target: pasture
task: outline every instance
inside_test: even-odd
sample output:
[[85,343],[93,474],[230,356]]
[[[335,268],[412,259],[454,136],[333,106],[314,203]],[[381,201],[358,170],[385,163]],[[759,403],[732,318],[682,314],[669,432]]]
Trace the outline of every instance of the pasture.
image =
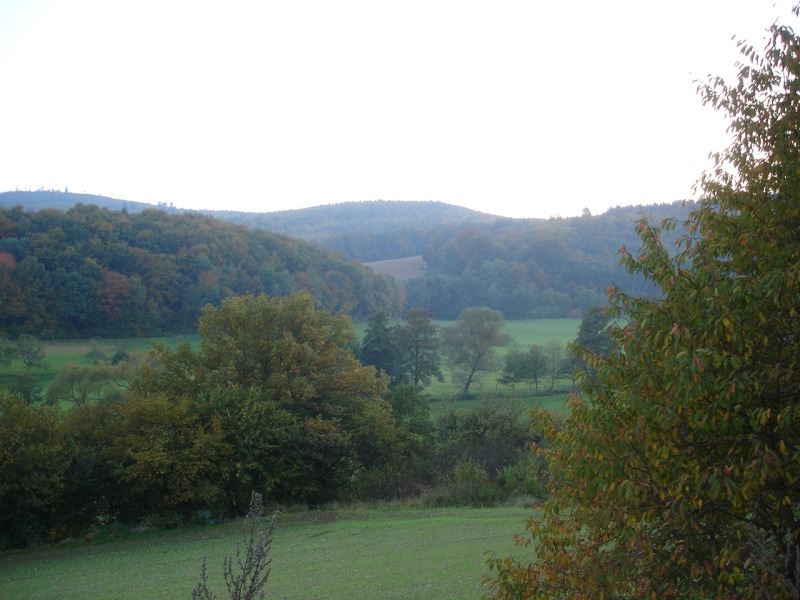
[[[394,507],[376,507],[325,512],[313,511],[280,515],[272,547],[272,573],[266,587],[267,598],[349,600],[356,598],[405,599],[479,599],[484,591],[481,580],[487,573],[485,552],[490,551],[529,560],[532,550],[514,547],[513,535],[524,532],[524,522],[531,510],[521,507],[417,509]],[[227,524],[163,533],[145,533],[103,543],[76,541],[58,546],[0,555],[0,596],[6,600],[34,598],[90,599],[187,598],[199,579],[200,565],[206,556],[210,586],[222,599],[225,590],[222,574],[223,557],[232,556],[241,537],[241,520]]]
[[[46,368],[31,370],[32,381],[45,391],[52,380],[70,363],[91,364],[90,352],[98,353],[109,359],[119,350],[127,352],[146,351],[153,347],[151,338],[117,339],[48,340],[43,342]],[[552,340],[565,347],[567,342],[575,338],[581,319],[539,319],[506,321],[505,330],[512,338],[512,345],[524,348],[534,344],[545,346]],[[546,406],[552,406],[560,413],[563,407],[565,395],[551,396],[536,396],[531,385],[518,386],[514,389],[497,383],[497,373],[487,373],[477,379],[471,390],[474,395],[489,399],[507,399],[520,401],[526,409],[535,406],[540,402]],[[432,400],[432,413],[436,414],[441,407],[441,402],[458,396],[462,386],[452,379],[451,373],[443,356],[442,367],[445,378],[444,382],[433,381],[423,392]],[[0,388],[11,388],[24,369],[21,361],[15,360],[8,369],[0,371]],[[187,341],[194,345],[199,341],[199,335],[188,335],[153,338],[173,347],[181,341]],[[556,388],[569,388],[572,383],[570,378],[558,380]],[[366,323],[355,324],[356,335],[362,337],[366,328]],[[453,321],[436,321],[441,327],[451,326]],[[474,399],[458,403],[457,407],[466,408]],[[507,349],[500,349],[498,353],[503,354]]]
[[[88,339],[58,340],[42,340],[45,367],[32,369],[30,375],[32,382],[45,392],[52,381],[68,364],[92,364],[95,360],[90,354],[100,356],[109,361],[117,351],[131,352],[140,351],[146,352],[152,348],[152,341],[157,340],[173,347],[182,341],[188,341],[194,345],[200,339],[198,334],[171,336],[155,338]],[[21,360],[15,359],[7,369],[0,370],[0,388],[12,389],[18,377],[24,374],[24,366]]]

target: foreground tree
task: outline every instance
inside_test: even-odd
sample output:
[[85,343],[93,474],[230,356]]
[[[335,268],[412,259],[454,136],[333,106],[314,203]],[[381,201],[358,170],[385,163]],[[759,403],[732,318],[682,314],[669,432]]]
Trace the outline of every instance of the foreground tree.
[[717,78],[700,88],[705,102],[729,115],[733,146],[716,157],[716,168],[701,180],[705,197],[687,221],[688,231],[675,258],[660,243],[660,229],[643,222],[638,227],[643,246],[637,256],[623,250],[623,261],[631,272],[643,274],[661,289],[660,299],[641,299],[612,290],[610,316],[624,318],[611,328],[612,348],[607,354],[586,353],[591,370],[582,373],[581,393],[572,399],[572,418],[561,428],[549,428],[552,493],[542,513],[527,523],[537,559],[529,563],[493,557],[491,584],[495,598],[580,598],[797,598],[800,573],[800,340],[800,237],[800,39],[789,27],[774,25],[763,56],[743,44],[745,62],[732,86]]
[[31,406],[16,395],[0,391],[0,548],[11,546],[23,546],[32,540],[40,540],[65,520],[58,514],[61,492],[63,488],[67,469],[73,457],[71,444],[60,418],[59,410],[46,406]]
[[499,364],[494,348],[506,346],[511,340],[510,336],[502,331],[504,324],[502,313],[483,307],[472,307],[462,311],[455,325],[444,329],[444,345],[450,357],[454,370],[463,382],[462,396],[467,396],[471,386],[480,372],[495,371]]

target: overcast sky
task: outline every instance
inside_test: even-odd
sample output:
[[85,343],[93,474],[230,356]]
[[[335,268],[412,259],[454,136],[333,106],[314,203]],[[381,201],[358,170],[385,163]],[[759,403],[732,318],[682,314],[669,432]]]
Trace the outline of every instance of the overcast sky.
[[732,35],[763,46],[766,30],[776,18],[792,24],[791,0],[551,1],[340,1],[0,0],[0,190],[58,189],[189,208],[270,211],[362,200],[436,200],[495,214],[519,217],[573,216],[586,207],[597,214],[612,206],[670,201],[693,197],[692,185],[709,165],[708,153],[725,147],[725,121],[700,102],[694,81],[710,74],[731,75],[739,55]]

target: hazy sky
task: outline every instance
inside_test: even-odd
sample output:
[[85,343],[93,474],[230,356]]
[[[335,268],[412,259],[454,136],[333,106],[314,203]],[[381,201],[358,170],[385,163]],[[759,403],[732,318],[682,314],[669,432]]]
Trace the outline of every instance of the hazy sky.
[[672,201],[693,196],[692,186],[709,163],[708,153],[725,147],[725,121],[700,102],[694,81],[709,74],[730,75],[739,56],[732,35],[763,45],[766,30],[776,18],[792,24],[791,1],[760,0],[454,1],[340,1],[0,0],[0,191],[43,187],[194,208],[271,211],[359,200],[437,200],[496,214],[521,217],[573,216],[587,207],[596,214],[617,205]]

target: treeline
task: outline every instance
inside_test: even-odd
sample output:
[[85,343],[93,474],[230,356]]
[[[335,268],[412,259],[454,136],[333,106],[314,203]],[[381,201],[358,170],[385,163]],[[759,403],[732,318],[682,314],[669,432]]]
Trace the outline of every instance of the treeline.
[[[511,494],[541,494],[543,468],[529,452],[533,438],[520,410],[512,405],[485,406],[471,411],[448,412],[432,422],[421,387],[409,382],[438,374],[428,341],[436,328],[419,312],[399,330],[403,340],[417,339],[425,354],[418,371],[410,368],[413,361],[401,360],[405,375],[392,384],[388,375],[358,361],[351,346],[355,335],[348,317],[314,309],[315,299],[305,292],[279,298],[244,296],[224,300],[219,308],[208,305],[200,318],[200,346],[156,347],[148,358],[139,357],[134,368],[102,362],[65,377],[55,388],[71,408],[64,409],[46,402],[29,403],[20,395],[0,391],[0,547],[24,545],[36,540],[55,541],[110,523],[146,523],[162,528],[244,514],[253,490],[271,504],[316,506],[333,500],[371,500],[414,496],[432,505],[490,502]],[[95,391],[88,395],[74,394],[81,381]],[[405,344],[403,353],[413,352],[414,344]]]
[[[464,309],[471,306],[485,306],[502,312],[506,319],[580,317],[589,307],[604,304],[607,300],[607,288],[613,284],[631,294],[648,296],[654,293],[655,287],[636,274],[629,273],[619,265],[619,250],[624,247],[634,252],[640,243],[635,233],[635,221],[646,216],[656,225],[664,218],[683,218],[691,207],[676,203],[669,205],[612,209],[600,217],[588,215],[577,218],[540,221],[498,221],[490,226],[473,226],[461,228],[454,232],[443,230],[433,236],[423,253],[428,268],[425,276],[404,282],[408,305],[428,307],[435,319],[454,319]],[[678,236],[678,230],[664,233],[667,248]]]
[[396,314],[401,298],[393,281],[329,250],[285,236],[236,226],[196,213],[170,213],[152,209],[134,213],[115,211],[81,203],[66,211],[47,209],[30,213],[19,207],[0,210],[0,331],[13,338],[25,333],[45,338],[144,336],[166,332],[196,331],[200,310],[207,304],[218,305],[225,298],[248,293],[281,296],[300,290],[310,291],[318,301],[318,308],[349,313],[357,319],[381,310]]

